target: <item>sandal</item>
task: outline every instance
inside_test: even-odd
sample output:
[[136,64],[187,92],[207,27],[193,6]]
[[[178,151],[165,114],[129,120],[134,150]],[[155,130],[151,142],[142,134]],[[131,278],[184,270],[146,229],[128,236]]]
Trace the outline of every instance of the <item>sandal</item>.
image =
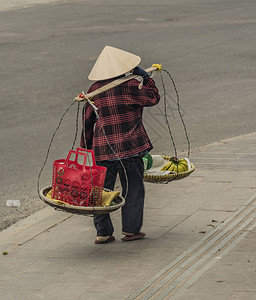
[[133,235],[126,235],[122,238],[120,239],[123,241],[131,241],[141,239],[145,236],[145,233],[141,232],[137,233]]
[[116,239],[115,238],[114,236],[110,236],[104,241],[98,241],[96,238],[95,243],[96,244],[102,244],[112,242]]

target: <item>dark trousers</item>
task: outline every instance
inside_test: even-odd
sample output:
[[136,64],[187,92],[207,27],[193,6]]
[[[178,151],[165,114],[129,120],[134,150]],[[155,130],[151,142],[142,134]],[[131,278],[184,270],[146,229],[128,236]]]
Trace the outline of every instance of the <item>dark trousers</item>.
[[[144,201],[145,193],[143,180],[144,168],[143,161],[141,157],[137,156],[135,157],[127,158],[121,160],[124,166],[128,180],[128,190],[126,198],[126,202],[122,209],[122,231],[126,233],[139,233],[142,226],[143,219]],[[97,165],[106,167],[107,169],[104,187],[114,191],[115,181],[116,183],[117,174],[119,174],[120,179],[122,187],[122,196],[124,197],[126,193],[127,186],[127,182],[124,170],[120,162],[117,160],[115,161],[97,161]],[[105,236],[112,235],[114,231],[110,216],[109,214],[105,214],[101,215],[94,215],[94,224],[97,231],[97,236]]]

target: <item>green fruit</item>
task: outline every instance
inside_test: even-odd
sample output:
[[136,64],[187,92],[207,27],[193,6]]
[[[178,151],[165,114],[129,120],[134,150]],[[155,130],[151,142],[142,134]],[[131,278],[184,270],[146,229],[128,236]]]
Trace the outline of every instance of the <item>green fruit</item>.
[[146,170],[148,170],[152,167],[153,163],[153,159],[151,155],[148,153],[143,157],[144,164],[145,162],[146,164]]

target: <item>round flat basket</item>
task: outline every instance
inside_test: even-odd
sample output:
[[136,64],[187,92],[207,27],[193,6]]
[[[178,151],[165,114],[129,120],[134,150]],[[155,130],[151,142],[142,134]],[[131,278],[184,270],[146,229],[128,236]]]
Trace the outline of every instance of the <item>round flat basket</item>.
[[[178,173],[175,172],[164,175],[165,174],[161,175],[157,174],[158,175],[144,173],[144,182],[157,183],[166,183],[170,182],[174,180],[179,180],[184,178],[188,176],[195,171],[195,167],[191,162],[191,167],[188,171],[184,172]],[[168,161],[171,161],[171,158],[173,157],[169,156],[163,155],[162,158]]]
[[[110,213],[122,207],[125,203],[125,199],[121,196],[120,195],[115,199],[116,205],[114,205],[103,207],[98,206],[92,207],[77,206],[66,204],[58,203],[53,200],[46,197],[47,193],[49,192],[52,187],[53,186],[48,186],[41,189],[40,194],[40,198],[47,204],[53,207],[57,210],[65,211],[66,212],[75,214],[90,215],[97,215]],[[109,190],[104,188],[105,191],[111,191]]]

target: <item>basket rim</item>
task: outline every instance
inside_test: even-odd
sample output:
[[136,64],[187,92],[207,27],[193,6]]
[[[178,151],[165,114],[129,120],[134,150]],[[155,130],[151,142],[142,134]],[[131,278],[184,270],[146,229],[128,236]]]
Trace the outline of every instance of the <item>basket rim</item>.
[[[166,182],[170,181],[177,180],[184,178],[188,176],[195,171],[195,166],[193,163],[189,163],[191,164],[191,169],[187,171],[179,173],[173,173],[165,175],[156,175],[144,173],[144,181],[147,182]],[[170,161],[171,157],[172,156],[162,155],[161,155],[165,160]]]
[[[82,206],[76,206],[68,204],[59,204],[57,203],[53,200],[46,197],[45,195],[52,187],[53,186],[49,185],[40,190],[40,197],[45,203],[58,209],[66,211],[66,212],[71,211],[74,213],[76,212],[80,214],[91,214],[103,212],[108,213],[116,210],[123,206],[125,203],[125,199],[120,195],[117,197],[121,199],[121,202],[115,205],[103,207],[97,206],[88,207]],[[111,190],[104,188],[105,191],[111,191]]]

